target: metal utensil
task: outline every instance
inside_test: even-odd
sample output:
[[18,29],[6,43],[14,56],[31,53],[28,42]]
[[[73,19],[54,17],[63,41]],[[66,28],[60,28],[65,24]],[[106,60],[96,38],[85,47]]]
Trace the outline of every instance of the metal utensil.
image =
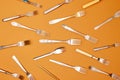
[[96,51],[102,50],[114,47],[120,47],[120,43],[115,43],[111,45],[107,45],[99,47],[94,48],[93,50]]
[[51,55],[56,54],[60,54],[64,52],[65,50],[65,48],[64,47],[61,47],[57,48],[53,51],[43,55],[35,57],[34,59],[33,57],[33,60],[37,60]]
[[5,22],[16,19],[24,17],[28,17],[33,16],[38,14],[38,11],[35,10],[35,11],[24,13],[26,14],[22,14],[10,17],[2,19],[3,22]]
[[21,0],[26,3],[27,3],[36,7],[40,7],[41,8],[43,6],[38,3],[27,0]]
[[71,68],[78,72],[85,74],[86,73],[86,69],[82,67],[78,66],[71,66],[71,65],[60,62],[50,59],[49,61],[57,64]]
[[23,76],[16,73],[13,73],[0,68],[0,72],[5,74],[10,75],[15,78],[18,78],[22,80],[24,77]]
[[45,11],[44,10],[44,14],[47,14],[60,7],[65,4],[67,4],[71,2],[73,0],[63,0],[65,1],[61,3],[56,5],[56,6],[53,7]]
[[110,62],[108,60],[101,58],[95,57],[95,56],[83,51],[79,49],[76,49],[76,52],[78,52],[84,55],[94,59],[101,63],[105,65],[108,65]]
[[28,79],[31,80],[35,80],[32,74],[28,72],[20,62],[16,57],[17,56],[12,56],[12,58],[19,66],[26,74]]
[[31,44],[30,43],[30,41],[28,40],[24,40],[26,41],[20,41],[16,43],[7,45],[4,45],[0,46],[0,50],[7,48],[14,47],[18,47],[16,46],[21,47],[27,45]]
[[119,18],[120,16],[120,10],[118,11],[111,17],[100,24],[99,25],[94,27],[94,30],[96,30],[103,26],[105,24],[116,18]]
[[85,12],[83,11],[78,11],[76,14],[62,18],[60,18],[49,21],[49,24],[55,24],[64,20],[76,17],[81,17],[85,15]]
[[112,73],[109,73],[101,70],[93,66],[90,66],[89,69],[93,71],[101,73],[111,77],[112,78],[116,80],[120,80],[120,76],[116,74]]
[[47,36],[49,34],[47,32],[43,30],[35,29],[28,27],[16,22],[11,22],[11,25],[17,27],[22,28],[36,32],[38,34],[43,36]]
[[46,39],[42,39],[38,41],[41,43],[62,43],[60,42],[65,43],[66,43],[70,45],[80,45],[81,41],[80,39],[75,39],[63,40],[50,40]]
[[52,73],[42,66],[39,66],[39,68],[40,68],[53,78],[56,80],[61,80],[59,78]]
[[75,30],[68,26],[64,24],[63,23],[62,27],[67,30],[75,33],[83,37],[84,37],[84,39],[89,41],[93,43],[96,43],[98,40],[95,38],[90,36],[90,35],[82,33],[83,32],[77,32],[79,31]]
[[94,0],[82,6],[83,9],[84,7],[84,9],[89,7],[90,6],[91,6],[101,1],[102,0]]

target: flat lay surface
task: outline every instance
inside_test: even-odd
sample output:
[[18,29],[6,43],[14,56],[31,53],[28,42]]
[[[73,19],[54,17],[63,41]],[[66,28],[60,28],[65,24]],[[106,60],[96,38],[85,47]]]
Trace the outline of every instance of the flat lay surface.
[[[92,1],[93,0],[74,0],[69,3],[65,4],[54,10],[46,14],[44,12],[54,6],[65,1],[63,0],[31,0],[31,2],[36,2],[43,6],[41,7],[36,7],[32,5],[25,3],[20,0],[2,0],[0,4],[1,15],[0,16],[0,46],[5,45],[18,43],[19,46],[8,48],[0,50],[0,69],[3,69],[13,73],[17,73],[25,77],[23,80],[28,80],[28,78],[24,71],[15,62],[12,58],[12,56],[16,56],[20,63],[24,66],[26,70],[34,76],[35,80],[55,80],[57,75],[57,80],[111,80],[115,80],[108,76],[100,73],[89,70],[89,66],[93,66],[103,71],[120,75],[120,63],[119,65],[120,57],[120,30],[120,17],[116,16],[114,16],[116,12],[120,10],[120,0],[102,0],[99,2],[84,9],[81,7],[84,5]],[[73,16],[71,15],[75,15],[74,17],[54,24],[49,24],[49,21],[69,16]],[[6,74],[0,73],[0,80],[18,80],[18,79]],[[7,22],[3,22],[2,19],[10,17],[17,15],[21,15],[22,17]],[[73,32],[64,28],[63,25],[66,25],[72,29],[85,34],[83,37],[80,33]],[[95,30],[94,28],[99,25],[103,22],[107,20],[113,19],[99,28],[100,29]],[[104,59],[110,61],[109,65],[104,65],[106,61],[100,62]],[[48,42],[47,40],[53,40],[64,41],[62,42],[55,42],[57,43],[52,42]],[[32,60],[39,56],[43,56],[46,54],[46,56],[37,60]],[[94,39],[89,38],[89,36],[98,39],[96,43],[92,42]],[[20,24],[19,26],[15,24],[11,26],[11,22],[16,22]],[[78,11],[84,11],[84,17],[83,14],[78,15]],[[51,60],[61,62],[61,64],[56,64]],[[28,45],[25,45],[26,40],[30,41]],[[76,51],[76,49],[82,50],[81,53]],[[97,51],[100,46],[103,50]],[[74,68],[69,66],[77,66],[77,69]],[[64,49],[64,51],[59,51],[60,48]],[[62,63],[67,64],[62,67]],[[85,74],[80,73],[85,70]],[[71,40],[75,39],[76,43]],[[55,75],[51,76],[50,72]],[[33,12],[37,10],[37,14]],[[106,44],[107,46],[108,49],[106,49]],[[42,42],[46,40],[47,42]],[[78,70],[80,68],[81,72]],[[25,26],[30,27],[26,28]],[[41,32],[38,30],[42,30]]]

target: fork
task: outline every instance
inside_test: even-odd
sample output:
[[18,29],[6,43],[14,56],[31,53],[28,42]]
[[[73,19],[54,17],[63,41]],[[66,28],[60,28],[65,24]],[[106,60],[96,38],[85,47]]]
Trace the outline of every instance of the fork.
[[41,43],[62,43],[60,42],[65,43],[66,43],[70,45],[80,45],[81,41],[80,39],[74,39],[62,40],[50,40],[46,39],[42,39],[38,41]]
[[92,50],[97,51],[102,50],[114,47],[119,47],[120,45],[120,43],[113,43],[115,44],[107,45],[95,48]]
[[95,57],[95,56],[83,51],[79,49],[76,49],[76,52],[78,52],[84,55],[96,60],[101,63],[105,65],[108,65],[110,62],[107,60],[103,58],[101,58]]
[[14,16],[2,19],[3,22],[5,22],[16,19],[24,17],[28,17],[33,16],[38,14],[38,11],[36,9],[35,11],[27,12],[27,13]]
[[79,11],[73,15],[62,18],[60,18],[53,20],[49,21],[49,24],[55,24],[67,19],[76,17],[78,17],[76,18],[81,17],[85,15],[85,12],[83,11]]
[[22,28],[33,31],[40,35],[44,36],[48,36],[48,33],[47,32],[43,30],[35,29],[28,27],[16,22],[11,22],[11,25],[17,27]]
[[95,38],[87,34],[85,34],[76,30],[75,30],[72,28],[64,24],[63,23],[62,27],[67,30],[71,32],[75,33],[83,37],[84,37],[84,39],[93,43],[97,43],[98,39]]
[[30,43],[30,41],[28,40],[24,40],[26,41],[20,41],[14,44],[4,45],[0,46],[0,50],[7,48],[19,46],[18,47],[26,46],[24,45],[29,45]]
[[72,66],[68,64],[63,63],[55,60],[50,59],[49,61],[57,64],[71,68],[78,72],[81,72],[79,73],[85,74],[86,73],[86,69],[82,67],[78,66]]
[[4,70],[0,68],[0,72],[6,74],[10,75],[15,78],[19,78],[21,80],[24,78],[23,76],[16,73],[14,73]]
[[13,55],[12,58],[18,65],[26,74],[28,79],[31,80],[35,80],[32,74],[28,72],[25,68],[20,62],[17,58],[17,57]]
[[89,69],[96,72],[103,74],[104,74],[111,77],[112,78],[116,80],[120,80],[120,76],[118,75],[113,73],[109,73],[101,70],[93,66],[89,66]]

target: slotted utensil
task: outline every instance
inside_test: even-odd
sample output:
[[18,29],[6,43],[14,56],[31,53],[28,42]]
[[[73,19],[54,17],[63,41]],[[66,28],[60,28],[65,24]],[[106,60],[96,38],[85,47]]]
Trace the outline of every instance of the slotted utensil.
[[46,39],[42,39],[38,41],[41,43],[66,43],[70,45],[80,45],[81,41],[80,39],[74,39],[62,40],[50,40]]
[[82,67],[78,66],[72,66],[68,64],[63,63],[55,60],[50,59],[49,61],[57,64],[71,68],[78,72],[85,74],[86,73],[86,69]]
[[84,55],[96,60],[101,63],[105,65],[108,65],[110,62],[108,60],[101,58],[95,57],[95,56],[83,51],[79,49],[76,49],[76,52],[78,52]]
[[78,11],[76,14],[62,18],[60,18],[49,21],[49,24],[55,24],[60,22],[64,20],[76,17],[79,18],[77,17],[81,17],[85,15],[85,12],[83,11]]
[[118,10],[113,16],[103,22],[97,26],[94,27],[94,30],[96,30],[103,26],[105,24],[116,18],[119,18],[120,16],[120,10]]
[[89,41],[93,43],[97,43],[98,39],[95,38],[90,36],[90,35],[82,33],[83,32],[77,32],[79,31],[75,30],[68,26],[64,24],[63,23],[62,27],[67,30],[71,32],[75,33],[83,37],[84,37],[84,39]]
[[4,45],[0,46],[0,50],[7,48],[14,47],[18,47],[16,46],[21,47],[27,45],[31,44],[30,43],[30,41],[28,40],[24,40],[26,41],[20,41],[16,43],[7,45]]
[[33,2],[29,0],[21,0],[24,2],[34,6],[37,7],[41,8],[43,6],[38,3],[34,2]]
[[96,72],[104,74],[111,77],[112,78],[116,80],[120,80],[120,76],[116,74],[112,73],[109,73],[101,70],[93,66],[89,66],[89,69]]
[[33,60],[37,60],[51,55],[56,54],[60,54],[64,52],[65,50],[65,48],[64,47],[61,47],[57,48],[53,51],[43,55],[35,57],[34,59],[33,57]]
[[46,31],[38,29],[34,29],[23,25],[17,22],[11,22],[11,25],[16,27],[23,28],[28,30],[33,31],[38,34],[44,36],[48,36],[48,33]]
[[10,75],[15,78],[18,78],[22,80],[24,77],[23,76],[16,73],[13,73],[0,68],[0,72],[5,74]]
[[60,7],[65,4],[69,4],[72,0],[64,0],[64,2],[62,2],[51,8],[45,11],[44,10],[44,14],[47,14]]
[[59,78],[48,70],[42,66],[37,66],[40,68],[49,75],[56,80],[61,80]]
[[114,47],[120,47],[120,43],[115,43],[111,45],[107,45],[99,47],[94,48],[93,50],[96,51],[102,50]]
[[35,80],[32,74],[28,72],[25,68],[20,62],[17,58],[16,56],[12,56],[12,58],[18,65],[26,74],[28,79],[31,80]]
[[28,17],[33,16],[38,14],[38,11],[36,9],[35,11],[24,13],[26,14],[22,14],[10,17],[2,19],[3,22],[5,22],[16,19],[24,17]]
[[94,0],[82,6],[83,9],[84,7],[84,9],[89,7],[101,1],[102,0]]

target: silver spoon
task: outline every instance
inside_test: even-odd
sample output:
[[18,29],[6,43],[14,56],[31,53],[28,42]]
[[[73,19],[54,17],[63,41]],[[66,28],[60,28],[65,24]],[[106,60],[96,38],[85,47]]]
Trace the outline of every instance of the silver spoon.
[[49,14],[47,13],[51,12],[56,9],[65,4],[67,4],[71,2],[73,0],[63,0],[65,1],[61,3],[56,5],[56,6],[53,7],[45,11],[44,10],[44,14]]
[[33,59],[33,60],[37,60],[51,55],[54,54],[60,54],[64,52],[65,50],[65,48],[64,47],[60,47],[58,48],[57,48],[53,51],[49,53],[39,56],[38,56],[34,58]]

